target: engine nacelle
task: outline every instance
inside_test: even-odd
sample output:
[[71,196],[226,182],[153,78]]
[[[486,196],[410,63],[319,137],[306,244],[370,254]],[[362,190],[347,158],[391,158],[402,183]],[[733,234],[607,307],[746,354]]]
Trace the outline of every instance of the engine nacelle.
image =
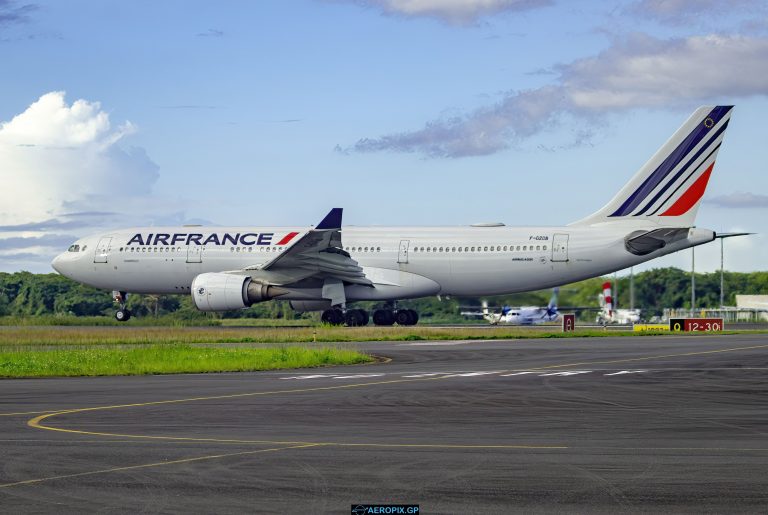
[[309,301],[290,301],[290,305],[293,310],[302,313],[302,312],[323,311],[331,308],[331,300],[311,300]]
[[191,292],[195,306],[202,311],[223,311],[247,308],[255,303],[272,299],[287,292],[281,288],[257,283],[247,276],[221,273],[203,273],[194,278],[191,288]]

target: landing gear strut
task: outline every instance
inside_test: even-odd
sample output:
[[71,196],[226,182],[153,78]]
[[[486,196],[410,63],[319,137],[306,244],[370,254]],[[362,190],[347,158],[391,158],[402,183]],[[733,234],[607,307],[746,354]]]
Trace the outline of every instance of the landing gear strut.
[[124,322],[128,321],[131,317],[131,312],[126,308],[127,296],[127,292],[119,291],[113,291],[113,298],[119,305],[119,309],[115,313],[115,319],[120,322]]

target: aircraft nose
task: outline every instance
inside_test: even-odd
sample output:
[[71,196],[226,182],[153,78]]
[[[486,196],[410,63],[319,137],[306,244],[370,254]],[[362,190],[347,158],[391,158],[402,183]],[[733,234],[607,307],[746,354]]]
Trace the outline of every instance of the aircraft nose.
[[51,263],[52,268],[62,275],[65,275],[63,269],[63,260],[64,262],[62,255],[60,254],[55,257]]

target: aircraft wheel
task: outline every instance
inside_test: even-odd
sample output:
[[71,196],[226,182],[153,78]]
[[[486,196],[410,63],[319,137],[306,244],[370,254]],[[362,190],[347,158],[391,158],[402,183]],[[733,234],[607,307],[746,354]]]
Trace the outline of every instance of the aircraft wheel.
[[403,326],[407,326],[414,325],[417,318],[415,311],[408,309],[399,309],[394,313],[396,324]]
[[115,319],[120,322],[124,322],[128,321],[131,317],[131,314],[129,310],[125,309],[120,309],[116,311],[115,315]]
[[373,321],[375,325],[380,326],[390,326],[394,324],[395,320],[394,314],[392,310],[384,309],[376,309],[373,314]]
[[321,321],[328,324],[333,325],[341,325],[345,322],[345,318],[344,314],[341,310],[337,308],[329,309],[323,311],[321,317]]
[[364,310],[360,309],[350,309],[345,314],[345,321],[346,325],[352,327],[359,326],[363,326],[367,324],[368,320],[368,315]]
[[415,325],[418,323],[419,317],[418,313],[416,311],[411,309],[407,309],[406,311],[408,311],[411,318],[411,319],[408,325]]

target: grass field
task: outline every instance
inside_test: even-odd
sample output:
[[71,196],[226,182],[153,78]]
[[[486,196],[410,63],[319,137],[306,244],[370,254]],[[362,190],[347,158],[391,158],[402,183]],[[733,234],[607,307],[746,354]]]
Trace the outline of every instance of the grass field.
[[0,378],[38,377],[129,375],[249,371],[314,367],[329,365],[345,365],[369,362],[374,358],[352,350],[330,347],[311,348],[291,346],[267,348],[239,348],[205,347],[178,344],[154,345],[132,347],[94,346],[86,348],[61,347],[47,350],[18,348],[0,351]]
[[[362,363],[373,360],[370,356],[329,343],[372,341],[471,340],[622,336],[630,337],[661,333],[584,329],[562,334],[558,328],[483,327],[370,327],[352,328],[328,326],[267,328],[263,327],[146,327],[137,326],[103,327],[0,326],[0,377],[33,377],[154,374],[268,370]],[[725,331],[729,333],[766,331]]]
[[636,333],[629,331],[607,331],[600,329],[584,329],[569,333],[562,333],[558,328],[546,329],[530,329],[515,327],[458,327],[444,328],[423,326],[409,327],[367,327],[355,328],[324,326],[315,327],[283,328],[167,327],[37,327],[0,327],[0,347],[79,345],[141,345],[164,344],[201,344],[316,343],[374,341],[461,340],[477,340],[576,337],[631,336],[658,334],[650,332]]

